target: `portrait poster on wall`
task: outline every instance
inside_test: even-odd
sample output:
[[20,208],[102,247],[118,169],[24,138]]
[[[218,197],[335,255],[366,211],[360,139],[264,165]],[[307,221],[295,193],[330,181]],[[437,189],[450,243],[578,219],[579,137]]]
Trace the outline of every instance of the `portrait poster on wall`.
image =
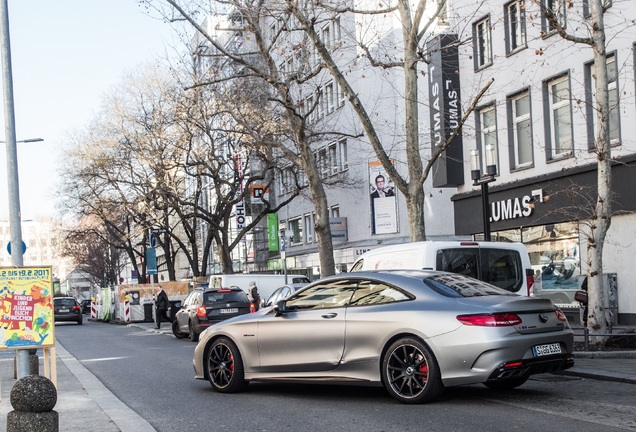
[[369,162],[369,166],[368,170],[369,174],[370,196],[371,226],[372,234],[389,234],[398,232],[397,201],[396,193],[397,191],[393,182],[391,181],[382,165],[379,161]]

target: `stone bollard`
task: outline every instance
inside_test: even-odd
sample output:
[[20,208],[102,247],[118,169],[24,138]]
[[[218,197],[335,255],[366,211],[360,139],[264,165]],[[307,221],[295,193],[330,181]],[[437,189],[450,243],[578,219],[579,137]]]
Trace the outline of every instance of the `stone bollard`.
[[48,378],[37,375],[32,375],[21,378],[17,381],[10,392],[10,401],[14,410],[8,413],[7,418],[7,432],[59,432],[59,417],[57,412],[53,410],[57,401],[57,392],[55,386]]

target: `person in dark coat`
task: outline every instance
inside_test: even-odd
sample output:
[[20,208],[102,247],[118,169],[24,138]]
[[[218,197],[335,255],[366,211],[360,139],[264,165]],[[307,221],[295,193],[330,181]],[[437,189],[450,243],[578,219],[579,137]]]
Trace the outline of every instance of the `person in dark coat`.
[[250,299],[254,305],[256,311],[259,309],[261,300],[260,294],[258,293],[258,289],[255,282],[250,282],[248,286],[249,287],[249,291]]
[[167,311],[170,305],[168,296],[161,286],[159,286],[159,292],[157,296],[155,304],[156,310],[156,329],[160,329],[161,322],[164,321],[171,322],[167,315]]

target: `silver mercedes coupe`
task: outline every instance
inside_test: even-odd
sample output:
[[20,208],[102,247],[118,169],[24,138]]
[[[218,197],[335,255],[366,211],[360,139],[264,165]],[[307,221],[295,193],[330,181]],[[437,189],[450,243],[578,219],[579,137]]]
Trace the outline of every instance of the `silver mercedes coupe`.
[[403,403],[422,403],[434,400],[448,386],[482,383],[493,389],[511,389],[522,385],[531,375],[567,369],[573,365],[573,334],[565,316],[550,300],[520,296],[475,279],[456,274],[432,271],[395,270],[347,273],[318,280],[271,307],[215,324],[202,333],[194,355],[195,378],[208,380],[217,392],[230,393],[244,390],[250,381],[284,381],[383,385],[392,397]]

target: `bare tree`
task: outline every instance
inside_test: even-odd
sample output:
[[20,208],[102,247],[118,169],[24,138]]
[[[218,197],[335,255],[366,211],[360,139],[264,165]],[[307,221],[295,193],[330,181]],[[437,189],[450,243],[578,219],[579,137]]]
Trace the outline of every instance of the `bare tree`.
[[[214,59],[215,68],[210,68],[205,80],[194,85],[217,85],[234,80],[266,85],[267,90],[263,94],[267,103],[262,108],[262,116],[252,111],[248,117],[237,103],[232,112],[237,127],[243,136],[250,136],[254,142],[271,148],[290,165],[297,168],[296,186],[306,186],[315,208],[314,228],[317,240],[321,272],[323,276],[335,274],[335,267],[329,220],[329,210],[325,188],[331,180],[323,178],[314,150],[314,144],[339,132],[332,130],[325,132],[311,126],[308,119],[321,101],[316,86],[305,85],[318,76],[323,69],[321,65],[313,66],[306,62],[293,71],[282,71],[279,67],[283,46],[290,46],[284,41],[285,33],[282,28],[272,29],[271,24],[279,21],[281,9],[258,1],[241,1],[219,2],[220,7],[226,8],[226,21],[213,27],[209,25],[204,28],[203,19],[212,13],[207,2],[179,2],[175,0],[165,0],[171,9],[161,12],[169,19],[184,19],[194,28],[204,44],[211,47],[207,55]],[[308,106],[301,94],[301,87],[316,94],[313,104]],[[302,51],[301,43],[296,50]],[[335,181],[343,181],[339,176]],[[218,37],[220,32],[225,38]]]

